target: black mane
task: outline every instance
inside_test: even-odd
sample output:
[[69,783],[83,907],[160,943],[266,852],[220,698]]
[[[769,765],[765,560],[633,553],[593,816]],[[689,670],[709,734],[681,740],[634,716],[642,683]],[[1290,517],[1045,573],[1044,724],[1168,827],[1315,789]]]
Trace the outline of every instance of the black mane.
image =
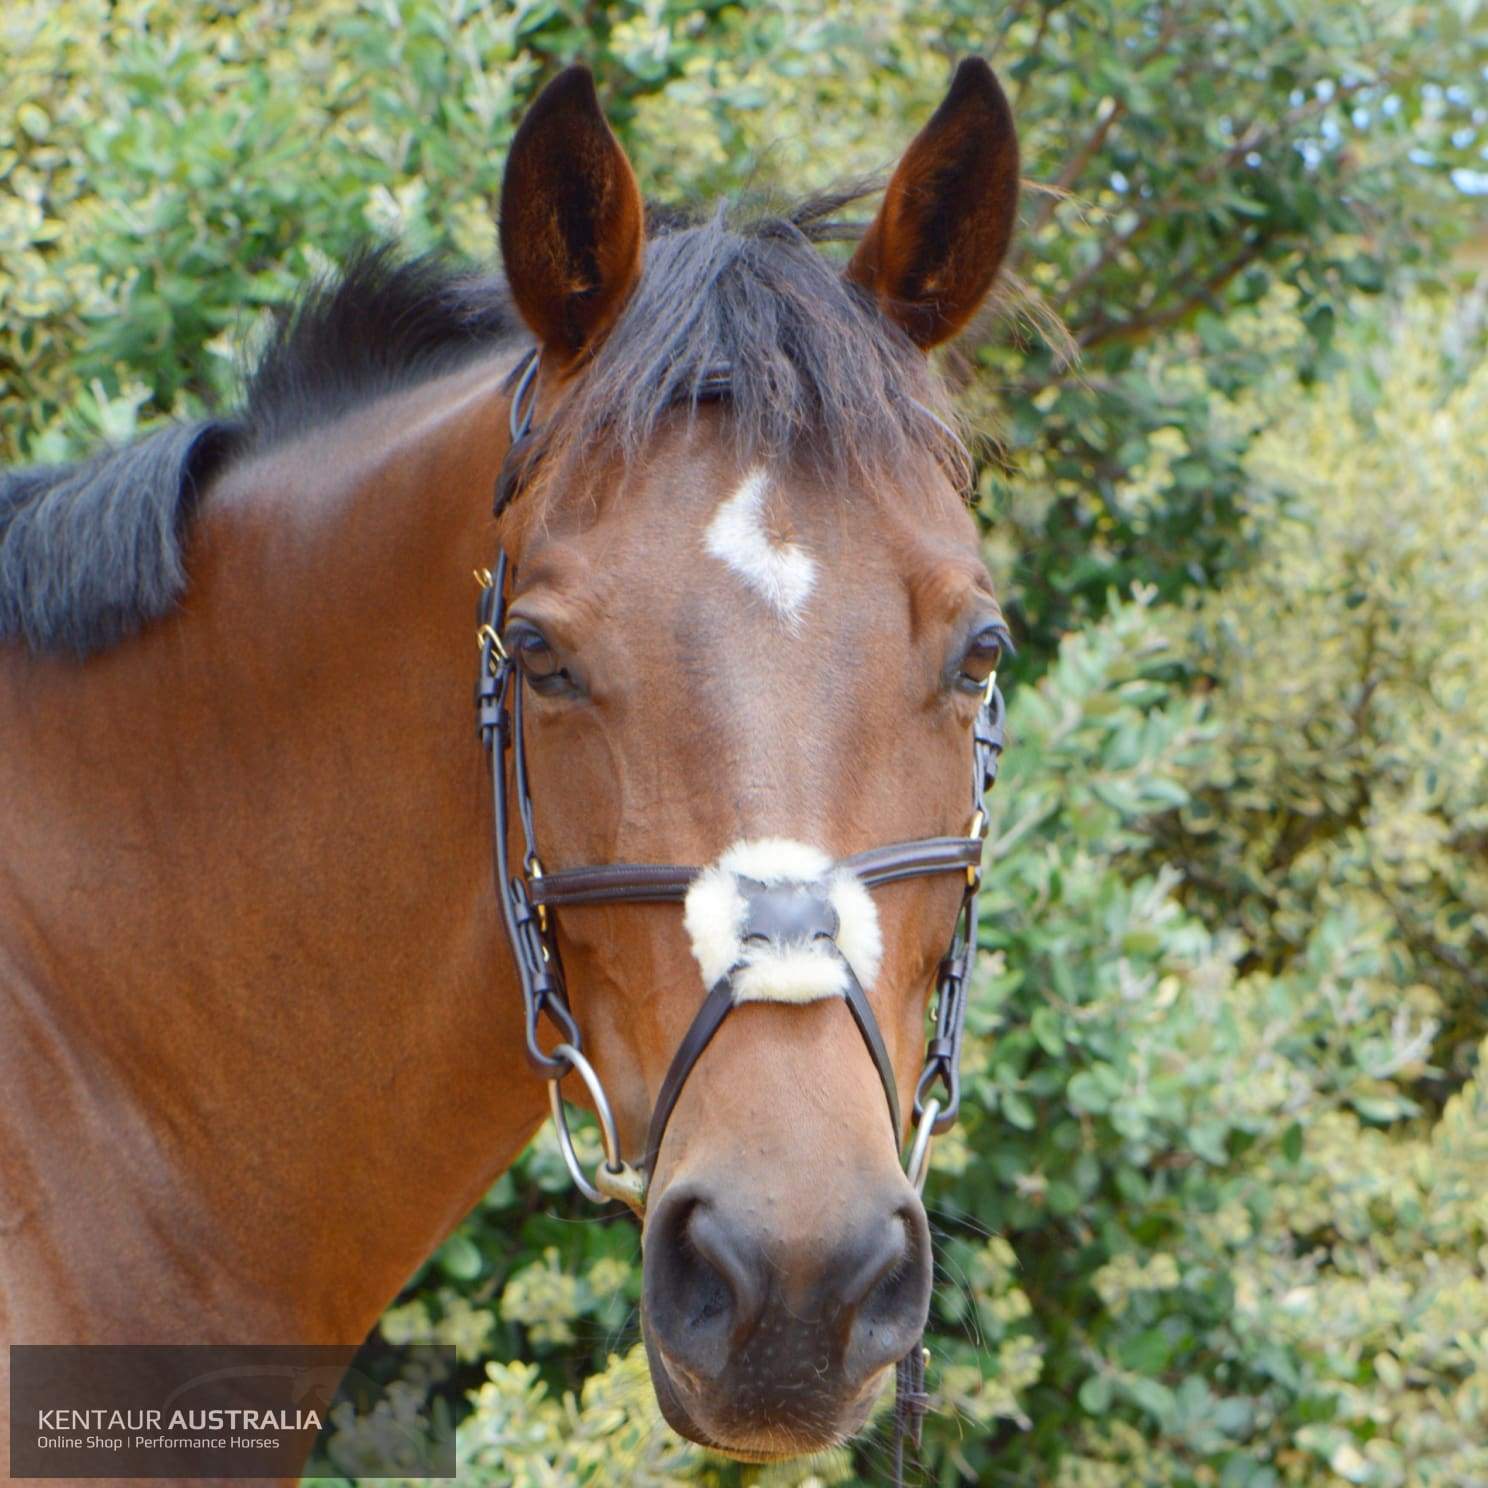
[[242,410],[231,417],[170,426],[74,465],[0,471],[0,640],[23,640],[36,652],[61,651],[83,656],[105,649],[173,609],[188,584],[183,555],[185,538],[201,492],[227,462],[324,423],[389,392],[441,373],[513,336],[519,327],[502,283],[453,271],[432,256],[398,262],[386,246],[355,254],[338,280],[314,284],[281,314],[248,385]]
[[[191,425],[174,425],[77,465],[0,472],[0,640],[23,640],[35,651],[97,652],[173,609],[186,586],[183,543],[199,494],[226,463],[319,427],[379,397],[449,371],[516,338],[523,330],[501,278],[471,275],[432,256],[400,261],[384,246],[357,254],[336,282],[313,285],[281,315],[235,416]],[[604,434],[632,456],[715,367],[731,369],[730,415],[735,438],[745,457],[808,457],[815,465],[855,472],[899,464],[910,454],[959,452],[935,383],[919,355],[819,249],[820,242],[855,239],[861,229],[838,215],[870,189],[862,187],[809,199],[782,213],[733,224],[721,210],[704,220],[674,210],[652,209],[646,270],[631,302],[570,397],[552,432],[568,450],[583,450]]]
[[329,422],[376,398],[450,371],[518,335],[523,329],[501,278],[471,275],[433,254],[399,262],[391,245],[358,250],[337,279],[313,285],[277,319],[273,334],[248,382],[242,419],[250,446],[263,448]]

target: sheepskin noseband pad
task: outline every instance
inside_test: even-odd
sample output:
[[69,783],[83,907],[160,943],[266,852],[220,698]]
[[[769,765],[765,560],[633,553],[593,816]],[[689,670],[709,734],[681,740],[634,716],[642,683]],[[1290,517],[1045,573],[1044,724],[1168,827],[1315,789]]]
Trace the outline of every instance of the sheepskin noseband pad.
[[883,954],[876,908],[865,886],[851,870],[837,867],[827,855],[807,844],[784,839],[760,839],[736,843],[694,880],[686,896],[684,921],[706,988],[732,973],[734,1002],[765,1001],[802,1004],[844,994],[849,969],[866,990],[875,981]]

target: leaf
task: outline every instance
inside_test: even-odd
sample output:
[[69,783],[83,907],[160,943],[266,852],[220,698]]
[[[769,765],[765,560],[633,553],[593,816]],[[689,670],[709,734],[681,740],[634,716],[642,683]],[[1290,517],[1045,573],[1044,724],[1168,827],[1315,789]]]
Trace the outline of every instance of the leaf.
[[1082,1409],[1088,1414],[1097,1416],[1104,1415],[1109,1408],[1112,1400],[1112,1388],[1109,1378],[1102,1374],[1094,1374],[1086,1378],[1079,1387],[1077,1398]]
[[1172,1391],[1160,1382],[1149,1378],[1137,1377],[1122,1382],[1122,1388],[1134,1404],[1153,1417],[1163,1429],[1168,1429],[1176,1415],[1176,1403]]
[[457,1233],[449,1238],[437,1253],[437,1263],[447,1276],[458,1281],[470,1281],[479,1277],[483,1269],[483,1258],[479,1249],[470,1237],[462,1233]]
[[1287,1161],[1295,1164],[1300,1161],[1304,1148],[1303,1130],[1300,1122],[1293,1121],[1284,1132],[1282,1140],[1282,1151]]
[[1229,1162],[1230,1156],[1227,1144],[1228,1125],[1219,1119],[1194,1123],[1188,1130],[1188,1140],[1190,1148],[1207,1162],[1216,1166],[1223,1166]]
[[1090,781],[1090,789],[1097,798],[1124,816],[1140,815],[1144,809],[1142,798],[1137,789],[1130,783],[1121,779],[1096,777]]
[[1057,1058],[1063,1054],[1065,1046],[1062,1027],[1063,1017],[1052,1007],[1041,1005],[1034,1010],[1030,1020],[1030,1028],[1041,1047],[1051,1056]]
[[1110,1099],[1094,1076],[1088,1071],[1080,1071],[1071,1077],[1066,1087],[1066,1096],[1070,1104],[1077,1109],[1100,1115],[1109,1109]]
[[1166,1368],[1170,1358],[1170,1343],[1163,1329],[1153,1327],[1123,1341],[1118,1350],[1118,1356],[1125,1367],[1141,1373],[1150,1375],[1159,1373]]
[[1013,1090],[1004,1090],[1000,1092],[999,1101],[1002,1112],[1009,1123],[1020,1130],[1029,1131],[1034,1129],[1037,1119],[1035,1109],[1030,1101],[1022,1094]]

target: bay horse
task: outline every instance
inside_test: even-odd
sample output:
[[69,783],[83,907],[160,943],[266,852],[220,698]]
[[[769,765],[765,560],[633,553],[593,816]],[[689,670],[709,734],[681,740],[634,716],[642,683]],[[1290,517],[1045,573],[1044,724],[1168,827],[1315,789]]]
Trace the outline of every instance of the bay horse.
[[[933,992],[982,850],[966,781],[987,759],[987,720],[1004,625],[956,479],[962,455],[928,351],[963,329],[990,289],[1014,229],[1019,159],[1010,108],[989,67],[972,58],[892,173],[876,216],[861,234],[840,220],[849,192],[749,222],[648,209],[583,67],[560,73],[529,108],[508,154],[499,216],[504,280],[371,252],[307,295],[275,334],[237,415],[169,428],[79,465],[10,472],[0,493],[0,1342],[355,1342],[541,1124],[549,1084],[599,1110],[611,1148],[598,1185],[644,1211],[644,1334],[661,1411],[685,1436],[746,1460],[798,1455],[845,1440],[863,1426],[889,1367],[918,1352],[932,1285],[926,1214],[900,1161]],[[940,1027],[942,1098],[918,1114],[916,1170],[950,1100],[945,1057],[960,1028]],[[470,720],[472,567],[479,572],[480,754]],[[841,266],[817,245],[849,236],[857,243]]]

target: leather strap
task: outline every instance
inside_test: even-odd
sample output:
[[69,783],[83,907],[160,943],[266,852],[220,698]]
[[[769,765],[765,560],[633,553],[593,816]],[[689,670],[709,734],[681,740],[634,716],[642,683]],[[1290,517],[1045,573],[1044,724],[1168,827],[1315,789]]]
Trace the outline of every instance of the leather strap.
[[[677,1048],[657,1096],[647,1134],[643,1171],[653,1174],[671,1114],[690,1075],[729,1013],[735,1008],[733,980],[741,965],[736,965],[713,985]],[[895,1073],[875,1015],[855,973],[840,951],[836,952],[848,976],[842,996],[876,1067],[888,1105],[896,1152],[902,1143],[900,1110]]]
[[910,878],[979,867],[984,843],[979,837],[955,836],[917,839],[873,848],[839,860],[839,866],[851,869],[867,887],[871,888]]
[[903,1141],[900,1110],[895,1072],[875,1016],[858,979],[844,956],[843,963],[847,972],[847,982],[843,996],[873,1060],[879,1075],[889,1110],[896,1152],[900,1149]]
[[653,1174],[662,1138],[686,1080],[733,1005],[732,970],[712,987],[677,1049],[658,1094],[649,1126],[642,1170],[648,1175]]
[[534,902],[553,907],[611,902],[682,902],[699,870],[693,867],[659,864],[620,863],[571,868],[547,872],[531,885]]
[[[682,865],[619,863],[549,871],[530,885],[531,902],[551,907],[612,902],[682,902],[699,869]],[[914,877],[978,867],[981,855],[982,841],[965,836],[916,839],[877,847],[838,860],[837,867],[852,870],[868,888],[872,888]]]

